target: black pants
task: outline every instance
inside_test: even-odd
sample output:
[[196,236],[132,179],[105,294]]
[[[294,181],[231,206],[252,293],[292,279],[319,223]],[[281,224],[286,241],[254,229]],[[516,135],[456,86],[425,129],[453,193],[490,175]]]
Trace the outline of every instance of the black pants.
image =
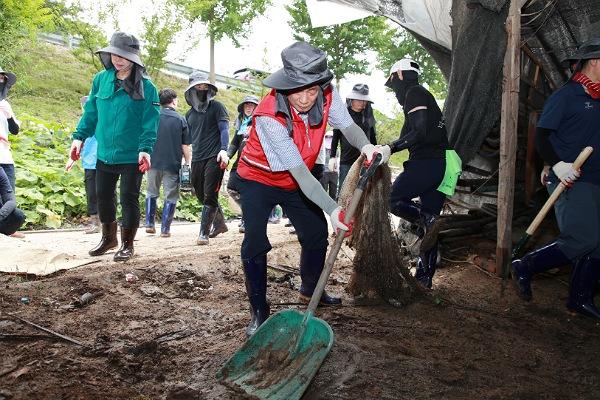
[[257,256],[265,254],[272,248],[267,236],[267,226],[268,218],[274,206],[279,204],[295,228],[298,238],[303,249],[312,250],[326,249],[328,244],[327,240],[328,232],[327,222],[321,209],[302,194],[300,190],[289,191],[240,178],[241,199],[245,225],[245,233],[241,251],[241,260],[249,260]]
[[422,160],[411,160],[403,162],[404,170],[396,179],[393,184],[390,199],[390,207],[392,212],[394,212],[394,205],[398,202],[411,202],[413,198],[419,197],[421,204],[421,210],[429,214],[435,215],[439,215],[443,206],[446,196],[445,194],[437,190],[444,176],[446,163],[444,159],[424,159]]
[[326,171],[328,172],[324,172],[320,182],[325,191],[327,191],[330,197],[335,200],[337,196],[337,189],[338,173],[336,172]]
[[25,221],[26,217],[24,213],[19,209],[17,208],[5,218],[0,221],[0,234],[10,235],[14,233],[22,226]]
[[96,185],[96,169],[85,169],[84,172],[85,173],[84,178],[85,187],[87,202],[87,209],[88,215],[96,215],[98,212],[97,204]]
[[120,177],[120,202],[122,209],[122,227],[130,229],[139,227],[140,217],[139,196],[143,175],[138,169],[138,164],[106,164],[98,159],[96,167],[96,189],[99,219],[103,223],[110,223],[116,220],[116,212],[115,195],[117,182]]
[[202,204],[209,206],[218,207],[218,195],[224,174],[224,170],[221,169],[215,157],[211,157],[211,158],[192,163],[191,168],[191,183],[194,188],[198,201]]

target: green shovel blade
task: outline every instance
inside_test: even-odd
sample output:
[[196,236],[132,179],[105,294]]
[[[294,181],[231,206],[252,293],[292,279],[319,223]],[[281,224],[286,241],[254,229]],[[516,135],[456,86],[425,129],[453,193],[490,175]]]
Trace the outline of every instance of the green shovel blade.
[[333,333],[329,325],[324,321],[311,315],[307,318],[306,327],[302,326],[305,314],[295,310],[285,310],[272,315],[225,364],[217,373],[218,380],[237,391],[242,391],[258,399],[283,400],[293,400],[301,397],[333,345]]

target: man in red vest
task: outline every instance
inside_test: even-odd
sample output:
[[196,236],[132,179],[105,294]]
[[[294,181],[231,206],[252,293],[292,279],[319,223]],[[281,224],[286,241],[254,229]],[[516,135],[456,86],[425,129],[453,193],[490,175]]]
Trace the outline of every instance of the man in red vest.
[[[330,84],[333,75],[327,66],[327,57],[324,52],[303,42],[296,42],[282,51],[281,55],[284,67],[267,77],[263,83],[272,89],[256,108],[248,140],[243,150],[238,167],[238,174],[241,180],[240,190],[246,229],[241,252],[252,319],[246,331],[249,336],[268,318],[270,310],[266,298],[267,274],[267,254],[271,248],[267,235],[267,221],[272,208],[280,204],[295,228],[301,245],[300,266],[302,284],[300,290],[300,299],[306,303],[310,299],[324,265],[327,247],[328,227],[323,211],[329,215],[333,229],[348,229],[342,222],[343,211],[310,173],[319,154],[328,124],[341,131],[350,143],[361,151],[370,161],[376,152],[383,153],[384,163],[389,157],[389,147],[380,147],[370,144],[365,134],[351,118],[345,105],[336,89]],[[324,293],[320,304],[340,304],[342,300]]]

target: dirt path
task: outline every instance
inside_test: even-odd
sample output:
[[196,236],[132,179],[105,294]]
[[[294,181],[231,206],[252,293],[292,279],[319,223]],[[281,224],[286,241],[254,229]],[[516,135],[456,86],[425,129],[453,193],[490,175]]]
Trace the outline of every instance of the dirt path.
[[[203,248],[193,245],[195,231],[181,229],[169,240],[141,237],[137,256],[132,262],[120,264],[110,261],[110,256],[95,264],[35,280],[1,274],[0,280],[0,399],[233,399],[237,396],[215,381],[215,372],[244,342],[244,332],[249,316],[238,252],[242,235],[230,231]],[[319,309],[318,314],[333,327],[336,343],[303,399],[597,399],[600,388],[600,369],[597,360],[600,326],[589,320],[571,316],[564,311],[567,275],[545,276],[535,282],[533,304],[521,304],[510,289],[501,294],[499,281],[466,264],[442,268],[434,281],[435,294],[448,302],[418,301],[401,310],[386,306],[352,306],[343,288],[350,274],[349,259],[342,253],[327,290],[346,297],[344,307]],[[268,263],[298,267],[299,245],[283,226],[269,226],[274,247]],[[298,279],[271,270],[268,295],[275,311],[285,308],[277,303],[297,301]],[[9,312],[85,343],[86,348],[52,337],[9,316]],[[69,305],[88,291],[98,296],[81,309]],[[84,245],[97,240],[74,233]],[[125,280],[126,273],[134,273],[140,280],[131,283]],[[19,301],[24,295],[31,299],[27,305]]]

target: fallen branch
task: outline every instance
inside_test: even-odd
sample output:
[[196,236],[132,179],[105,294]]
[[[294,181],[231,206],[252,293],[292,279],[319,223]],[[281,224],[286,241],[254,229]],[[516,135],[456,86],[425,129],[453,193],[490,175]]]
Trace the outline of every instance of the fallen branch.
[[66,341],[70,342],[83,347],[88,347],[87,345],[81,342],[56,332],[49,329],[36,324],[28,320],[18,316],[14,314],[8,313],[8,315],[18,319],[19,320],[25,323],[43,331],[51,334]]

